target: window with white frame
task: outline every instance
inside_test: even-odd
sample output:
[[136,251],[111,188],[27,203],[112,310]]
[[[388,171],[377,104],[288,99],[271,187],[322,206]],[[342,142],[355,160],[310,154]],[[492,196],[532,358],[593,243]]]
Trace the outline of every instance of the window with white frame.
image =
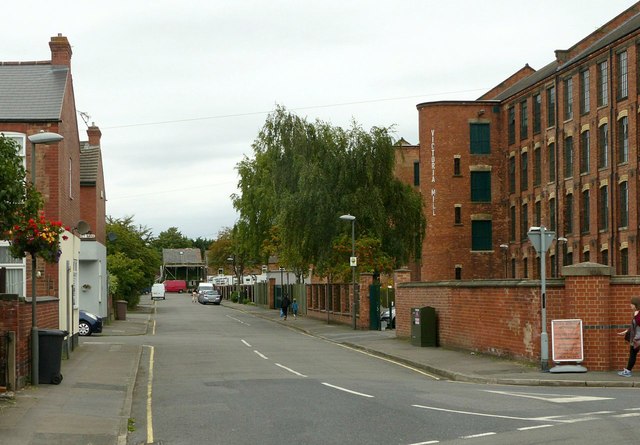
[[[21,258],[16,258],[11,255],[9,248],[9,241],[0,240],[0,267],[6,268],[6,291],[12,294],[16,294],[21,297],[25,296],[26,289],[25,285],[26,269],[25,259]],[[0,131],[5,137],[14,141],[18,146],[18,155],[22,158],[24,167],[26,167],[26,156],[25,152],[26,134]]]
[[6,269],[6,292],[12,294],[16,294],[21,297],[25,297],[25,260],[22,258],[16,258],[11,255],[8,241],[0,241],[0,267]]

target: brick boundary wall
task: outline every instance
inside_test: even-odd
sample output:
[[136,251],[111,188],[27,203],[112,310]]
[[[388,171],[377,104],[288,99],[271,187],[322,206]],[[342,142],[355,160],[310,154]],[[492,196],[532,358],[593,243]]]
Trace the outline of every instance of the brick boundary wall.
[[[22,389],[30,378],[30,365],[31,361],[30,346],[30,338],[32,311],[31,301],[13,294],[0,294],[0,333],[16,332],[16,389]],[[56,329],[60,326],[58,322],[59,312],[59,299],[50,297],[39,297],[37,301],[37,325],[39,329]],[[5,359],[1,357],[0,362]]]
[[[490,280],[423,282],[409,282],[410,271],[400,270],[395,272],[397,337],[410,337],[411,308],[429,306],[436,308],[438,319],[440,345],[444,347],[474,351],[539,363],[540,359],[541,309],[540,298],[540,280]],[[610,267],[592,263],[582,263],[562,268],[564,279],[547,279],[547,331],[549,338],[549,357],[552,357],[551,321],[555,319],[581,319],[583,324],[584,366],[593,371],[607,371],[623,368],[628,357],[628,344],[615,334],[629,326],[632,315],[629,305],[630,297],[640,294],[640,277],[611,277]]]

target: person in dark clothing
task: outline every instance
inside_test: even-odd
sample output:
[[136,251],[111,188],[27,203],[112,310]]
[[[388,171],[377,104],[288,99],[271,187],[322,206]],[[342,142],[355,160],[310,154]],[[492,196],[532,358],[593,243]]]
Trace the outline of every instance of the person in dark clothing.
[[[618,335],[625,335],[625,339],[628,339],[630,345],[629,356],[627,367],[617,374],[624,377],[631,377],[631,372],[635,364],[637,355],[640,350],[640,297],[633,297],[631,300],[631,306],[634,311],[634,314],[629,329],[618,333]],[[628,332],[628,338],[626,335]]]
[[287,295],[285,295],[282,300],[281,307],[284,318],[284,320],[288,320],[287,319],[288,308],[290,304],[290,300],[288,299]]

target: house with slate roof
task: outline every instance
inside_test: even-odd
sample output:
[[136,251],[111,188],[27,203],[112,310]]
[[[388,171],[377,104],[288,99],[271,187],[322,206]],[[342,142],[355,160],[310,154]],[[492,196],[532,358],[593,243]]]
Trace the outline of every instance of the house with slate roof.
[[207,275],[207,269],[199,248],[185,248],[183,249],[162,249],[163,262],[160,281],[178,279],[183,279],[187,281],[187,288],[196,288],[198,283],[206,281]]
[[79,291],[79,307],[102,318],[109,317],[111,301],[108,297],[107,285],[106,254],[106,200],[100,140],[101,133],[98,127],[93,124],[87,130],[89,140],[81,142],[80,153],[80,200],[81,218],[87,225],[88,232],[80,234]]
[[[57,264],[47,264],[38,258],[36,278],[37,328],[58,328],[69,332],[63,347],[67,353],[74,349],[78,340],[78,310],[85,304],[96,310],[102,305],[106,307],[105,197],[99,141],[101,132],[93,125],[88,131],[89,142],[80,143],[71,67],[72,48],[66,37],[59,34],[50,40],[51,60],[35,61],[0,62],[0,132],[16,141],[20,147],[29,175],[36,174],[36,188],[43,194],[45,218],[60,221],[70,229],[64,234],[69,238],[61,242],[61,256]],[[19,295],[16,311],[11,312],[18,321],[6,320],[0,313],[0,331],[7,330],[17,331],[18,354],[16,367],[18,384],[28,375],[30,331],[31,282],[31,258],[15,259],[9,254],[7,241],[0,241],[0,266],[7,269],[7,292]],[[52,132],[63,136],[64,140],[55,143],[32,145],[27,137],[41,132]],[[31,172],[31,151],[35,152],[35,171]],[[95,299],[98,305],[86,303],[87,298]],[[83,220],[88,223],[88,233],[81,234],[87,227]],[[87,292],[80,291],[85,284]]]

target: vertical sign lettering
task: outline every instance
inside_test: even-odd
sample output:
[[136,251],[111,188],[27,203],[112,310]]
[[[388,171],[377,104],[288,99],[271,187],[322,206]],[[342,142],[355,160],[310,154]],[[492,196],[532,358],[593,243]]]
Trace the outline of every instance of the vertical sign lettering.
[[[431,159],[432,179],[431,178],[432,185],[436,183],[435,177],[435,129],[431,129]],[[432,186],[431,194],[432,200],[432,216],[436,216],[436,204],[435,206],[436,192],[435,185]]]

